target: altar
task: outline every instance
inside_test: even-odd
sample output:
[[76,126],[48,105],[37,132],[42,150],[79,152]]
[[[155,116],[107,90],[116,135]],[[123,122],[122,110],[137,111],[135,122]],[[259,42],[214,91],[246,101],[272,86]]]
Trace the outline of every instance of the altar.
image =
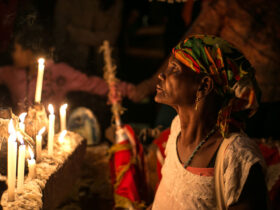
[[[86,140],[78,134],[69,131],[64,138],[64,142],[59,142],[59,134],[54,135],[54,155],[49,157],[47,150],[42,150],[42,159],[40,163],[36,164],[36,178],[32,178],[28,177],[24,182],[23,191],[19,192],[15,191],[15,197],[14,201],[8,201],[8,192],[6,189],[1,198],[1,206],[5,209],[55,209],[66,199],[80,175],[81,171],[81,164],[83,161],[84,155],[86,151]],[[0,181],[6,181],[6,177],[2,176]]]
[[67,130],[66,125],[67,103],[61,105],[57,114],[54,107],[51,103],[46,108],[46,104],[41,103],[42,87],[44,71],[44,59],[40,58],[38,61],[38,69],[37,80],[34,104],[29,106],[25,112],[17,116],[10,107],[1,107],[0,110],[0,153],[1,165],[0,169],[1,193],[1,207],[4,209],[55,209],[64,201],[72,190],[73,186],[77,181],[80,175],[81,167],[86,150],[87,142],[85,138],[74,132]]

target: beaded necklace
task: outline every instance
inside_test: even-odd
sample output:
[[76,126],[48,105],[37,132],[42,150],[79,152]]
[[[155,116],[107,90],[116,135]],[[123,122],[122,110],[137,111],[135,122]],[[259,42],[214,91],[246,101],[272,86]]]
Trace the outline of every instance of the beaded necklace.
[[[188,161],[187,160],[184,164],[184,168],[187,168],[192,160],[194,156],[201,147],[214,133],[217,129],[218,127],[215,125],[213,129],[210,130],[210,131],[204,139],[198,144],[193,152],[189,158]],[[178,140],[180,138],[177,138],[177,142]]]

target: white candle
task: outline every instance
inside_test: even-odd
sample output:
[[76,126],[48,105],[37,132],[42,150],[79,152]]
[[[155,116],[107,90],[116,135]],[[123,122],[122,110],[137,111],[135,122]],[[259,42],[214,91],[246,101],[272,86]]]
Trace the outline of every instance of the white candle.
[[22,135],[18,132],[18,138],[21,144],[19,147],[18,165],[18,171],[17,186],[17,190],[18,192],[22,192],[23,191],[24,177],[25,161],[25,147]]
[[16,173],[16,165],[17,159],[16,161],[17,154],[17,150],[16,133],[14,128],[12,119],[11,118],[9,125],[9,133],[10,135],[8,139],[8,162],[7,160],[8,168],[8,201],[14,201],[15,195],[15,191]]
[[61,106],[60,109],[60,128],[61,132],[64,130],[66,130],[66,110],[68,105],[66,104],[65,104]]
[[36,135],[36,158],[37,162],[40,162],[41,161],[41,157],[42,143],[42,134],[44,133],[45,129],[45,127],[43,127],[38,133],[38,135]]
[[49,104],[48,108],[50,113],[49,116],[49,122],[48,139],[48,155],[53,155],[53,140],[54,136],[55,120],[54,109],[52,104]]
[[28,176],[31,178],[36,178],[36,162],[34,158],[34,154],[31,148],[29,146],[28,149],[30,156],[31,159],[28,159],[28,166],[29,172]]
[[25,130],[25,126],[24,121],[27,114],[25,111],[24,113],[20,114],[19,117],[20,122],[19,123],[19,128],[23,133]]
[[63,130],[60,134],[58,140],[58,141],[62,147],[61,147],[63,151],[67,152],[71,151],[71,146],[69,141],[67,141],[67,137],[65,137],[67,133],[67,130]]
[[60,134],[58,140],[60,144],[63,144],[65,140],[64,138],[67,133],[67,130],[63,130]]
[[45,60],[42,58],[41,57],[38,61],[38,68],[37,81],[36,85],[35,100],[36,103],[40,103],[41,101],[42,86],[43,82],[44,68],[44,64]]

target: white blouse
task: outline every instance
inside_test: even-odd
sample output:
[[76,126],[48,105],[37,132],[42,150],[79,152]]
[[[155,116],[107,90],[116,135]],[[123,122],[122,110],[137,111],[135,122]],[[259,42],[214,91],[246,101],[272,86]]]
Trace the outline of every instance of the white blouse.
[[[180,210],[209,209],[215,209],[216,205],[214,183],[214,176],[201,176],[193,173],[185,169],[179,160],[176,147],[176,139],[180,132],[180,120],[178,114],[174,119],[171,126],[171,132],[169,136],[165,151],[166,157],[161,173],[162,173],[162,178],[157,190],[153,204],[152,210]],[[242,134],[237,135],[231,135],[230,138],[236,138],[227,148],[225,152],[224,165],[225,197],[227,206],[237,202],[249,173],[251,166],[256,163],[259,162],[265,171],[265,163],[257,145],[254,141]]]

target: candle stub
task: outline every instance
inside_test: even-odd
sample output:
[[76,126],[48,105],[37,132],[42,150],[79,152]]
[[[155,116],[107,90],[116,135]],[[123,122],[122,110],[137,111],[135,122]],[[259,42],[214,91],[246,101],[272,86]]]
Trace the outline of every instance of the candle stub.
[[45,127],[43,127],[38,133],[38,135],[36,135],[36,159],[38,163],[41,161],[41,157],[42,145],[42,135],[44,132],[45,131]]
[[36,162],[34,158],[34,154],[31,148],[30,147],[28,148],[30,156],[31,159],[28,159],[28,167],[29,171],[28,176],[30,178],[36,178]]

